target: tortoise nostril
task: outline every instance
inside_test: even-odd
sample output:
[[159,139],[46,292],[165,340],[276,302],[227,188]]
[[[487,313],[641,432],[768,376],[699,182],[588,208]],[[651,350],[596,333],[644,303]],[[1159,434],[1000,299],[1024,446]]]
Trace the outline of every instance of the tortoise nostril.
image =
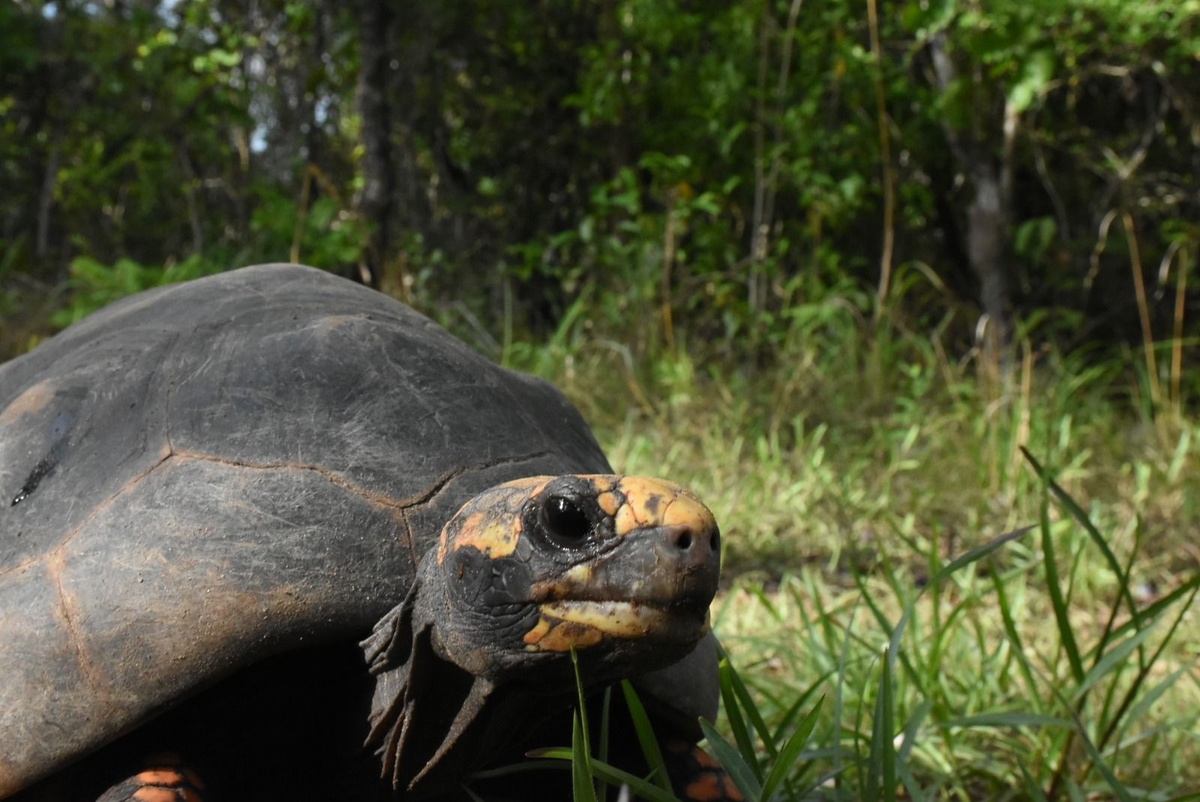
[[692,543],[692,534],[689,530],[685,530],[678,535],[675,545],[681,550],[684,551],[690,550]]
[[709,545],[711,550],[716,553],[719,549],[719,533],[714,530],[710,537]]

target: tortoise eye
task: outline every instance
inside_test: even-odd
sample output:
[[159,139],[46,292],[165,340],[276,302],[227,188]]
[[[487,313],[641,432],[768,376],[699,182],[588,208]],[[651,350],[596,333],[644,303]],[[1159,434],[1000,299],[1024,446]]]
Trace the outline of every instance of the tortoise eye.
[[543,505],[545,526],[549,535],[561,545],[569,547],[576,547],[581,545],[591,532],[592,524],[588,516],[572,499],[554,494]]

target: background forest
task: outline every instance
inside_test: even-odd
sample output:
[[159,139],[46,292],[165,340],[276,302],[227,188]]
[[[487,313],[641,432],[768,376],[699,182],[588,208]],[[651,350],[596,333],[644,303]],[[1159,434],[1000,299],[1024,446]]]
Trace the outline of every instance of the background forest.
[[[1200,623],[1191,601],[1200,583],[1200,371],[1195,370],[1200,321],[1200,0],[603,0],[591,2],[180,0],[0,1],[0,359],[13,357],[96,308],[139,289],[262,261],[302,261],[368,283],[419,307],[497,361],[552,378],[580,405],[619,469],[668,475],[699,490],[728,532],[727,583],[715,620],[750,689],[727,673],[725,733],[747,795],[863,799],[1200,799]],[[1035,529],[993,550],[990,538],[1032,523]]]

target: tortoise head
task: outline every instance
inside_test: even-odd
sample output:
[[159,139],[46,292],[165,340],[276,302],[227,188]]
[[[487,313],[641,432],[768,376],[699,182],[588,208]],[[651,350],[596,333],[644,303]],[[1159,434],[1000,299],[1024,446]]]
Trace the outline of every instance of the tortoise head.
[[[526,697],[574,693],[571,652],[575,651],[585,683],[606,682],[660,668],[684,658],[708,630],[708,609],[717,588],[720,536],[714,517],[698,499],[679,486],[660,480],[637,477],[567,475],[521,479],[491,488],[468,502],[444,527],[439,544],[422,559],[416,585],[406,601],[384,619],[364,646],[377,678],[371,737],[396,788],[415,786],[471,730],[496,730],[483,721],[484,702],[501,690],[517,688]],[[422,732],[446,732],[446,739],[431,755],[406,755],[415,721]],[[446,696],[454,721],[441,723],[421,709],[433,706],[417,700]],[[447,690],[448,663],[459,669],[461,696]],[[417,687],[436,678],[437,689]],[[425,667],[436,660],[442,669]]]

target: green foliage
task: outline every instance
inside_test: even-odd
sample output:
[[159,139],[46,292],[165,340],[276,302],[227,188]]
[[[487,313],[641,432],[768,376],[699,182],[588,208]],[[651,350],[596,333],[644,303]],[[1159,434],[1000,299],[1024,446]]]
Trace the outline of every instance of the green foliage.
[[252,216],[250,226],[257,236],[255,259],[265,261],[295,261],[326,269],[336,269],[356,263],[367,242],[366,226],[356,214],[343,208],[331,197],[318,197],[308,208],[303,208],[289,196],[265,186],[260,193],[257,208]]
[[[726,644],[757,675],[758,717],[780,721],[791,698],[820,689],[835,695],[834,709],[817,726],[816,743],[824,745],[804,771],[826,771],[823,798],[846,799],[993,799],[1001,797],[1043,799],[1170,797],[1194,786],[1197,679],[1186,621],[1192,616],[1200,577],[1192,577],[1152,602],[1136,602],[1120,594],[1105,603],[1085,588],[1097,581],[1130,588],[1132,553],[1124,565],[1108,564],[1106,539],[1094,539],[1095,526],[1083,515],[1078,523],[1090,535],[1083,541],[1072,539],[1073,554],[1055,560],[1069,567],[1065,575],[1049,569],[1049,559],[1028,550],[1029,535],[997,552],[1010,538],[994,542],[944,566],[935,553],[911,555],[926,561],[932,577],[916,591],[909,572],[890,565],[856,577],[857,591],[845,594],[826,587],[813,575],[791,578],[769,594],[750,585],[728,600],[717,625],[731,626],[735,616],[753,615]],[[1041,585],[1054,588],[1068,615],[1047,618],[1035,607]],[[789,637],[793,647],[783,655],[771,643]],[[1064,494],[1064,510],[1075,516],[1078,505]],[[1064,526],[1051,521],[1054,539],[1063,537]],[[722,748],[723,761],[738,763]],[[1079,663],[1063,658],[1076,651]]]
[[147,267],[128,259],[122,259],[110,266],[85,257],[79,257],[72,262],[70,272],[71,304],[54,314],[50,320],[56,327],[63,328],[81,320],[93,312],[126,296],[152,288],[190,280],[222,271],[224,266],[206,262],[197,255],[181,262],[164,267]]
[[[170,265],[194,257],[232,267],[264,259],[297,258],[330,267],[370,263],[382,285],[444,316],[459,309],[486,331],[553,332],[582,295],[614,330],[628,320],[656,320],[631,346],[648,359],[702,342],[730,364],[757,365],[794,334],[793,313],[811,282],[851,284],[868,318],[896,312],[924,327],[977,308],[980,273],[969,244],[993,235],[1016,322],[1067,314],[1110,346],[1193,331],[1188,302],[1197,243],[1194,113],[1200,10],[1193,1],[1056,0],[1048,4],[903,0],[873,24],[860,6],[829,0],[678,3],[629,0],[596,6],[419,4],[384,12],[390,68],[369,87],[391,100],[387,120],[365,120],[359,107],[361,16],[330,6],[280,2],[249,11],[222,0],[171,5],[9,4],[0,13],[0,174],[10,191],[0,196],[0,237],[12,302],[51,293],[77,258]],[[969,209],[992,168],[1002,196],[996,230],[982,231]],[[939,292],[876,294],[884,277],[916,265],[938,283]],[[375,176],[366,136],[381,124],[392,173]],[[947,342],[953,359],[970,350],[974,327],[964,320]],[[1070,331],[1026,328],[1026,333],[1075,348]],[[1150,291],[1130,304],[1130,268],[1145,274]],[[390,187],[389,204],[363,205],[375,186]]]
[[[747,684],[724,655],[720,667],[725,727],[701,721],[710,750],[747,800],[798,799],[979,799],[1178,798],[1196,778],[1162,773],[1164,760],[1194,775],[1196,707],[1173,708],[1169,699],[1195,698],[1200,689],[1186,621],[1193,615],[1200,577],[1195,575],[1153,600],[1139,601],[1130,594],[1137,547],[1123,561],[1078,504],[1033,457],[1027,457],[1049,497],[1055,498],[1066,518],[1051,521],[1044,504],[1039,555],[1029,527],[998,537],[945,563],[936,550],[909,555],[925,563],[929,577],[915,589],[909,573],[886,563],[881,570],[854,573],[855,589],[825,608],[830,592],[812,575],[788,578],[774,592],[746,583],[718,609],[718,626],[752,606],[758,625],[724,639],[769,680]],[[575,799],[604,799],[595,778],[626,785],[640,798],[672,800],[662,787],[596,760],[588,745],[586,712],[577,713],[574,746],[536,750],[536,757],[571,761],[577,779]],[[1070,539],[1072,556],[1057,555],[1050,544],[1063,537],[1069,520],[1083,530],[1084,540]],[[1054,615],[1044,619],[1030,603],[1036,586],[1048,587]],[[1086,589],[1094,582],[1111,582],[1116,591],[1107,602]],[[792,650],[778,652],[780,628],[791,632]],[[654,766],[648,721],[641,741]],[[835,699],[831,711],[818,692]]]

